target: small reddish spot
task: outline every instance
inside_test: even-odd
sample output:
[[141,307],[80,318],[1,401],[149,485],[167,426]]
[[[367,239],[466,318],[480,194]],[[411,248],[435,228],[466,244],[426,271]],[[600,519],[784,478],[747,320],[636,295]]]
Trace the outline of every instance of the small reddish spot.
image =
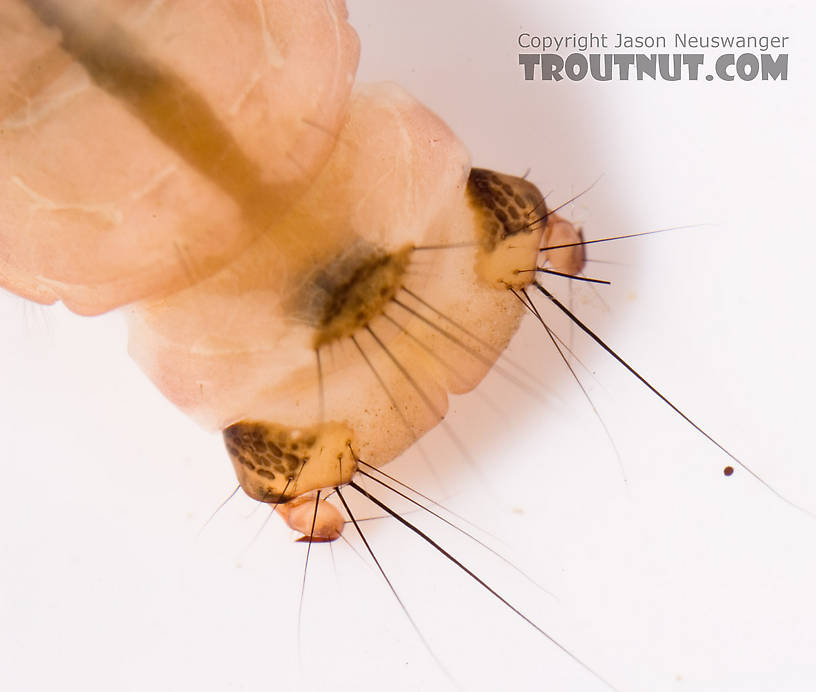
[[731,476],[734,472],[734,468],[731,466],[726,466],[723,470],[724,475],[727,476]]

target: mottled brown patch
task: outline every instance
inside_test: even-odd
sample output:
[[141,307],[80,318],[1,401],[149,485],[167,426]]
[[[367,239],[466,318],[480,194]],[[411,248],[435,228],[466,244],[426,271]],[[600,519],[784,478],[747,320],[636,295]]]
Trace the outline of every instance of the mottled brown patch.
[[357,465],[349,448],[352,438],[351,431],[341,424],[331,422],[305,428],[296,428],[268,422],[244,420],[229,426],[223,432],[226,448],[230,456],[240,484],[247,494],[259,501],[273,503],[287,502],[299,495],[312,490],[348,482]]
[[543,197],[535,185],[522,178],[502,174],[486,169],[475,168],[471,170],[467,185],[467,189],[470,200],[482,217],[481,243],[484,250],[491,251],[504,239],[520,233],[530,233],[540,225],[539,219],[546,219],[547,211]]

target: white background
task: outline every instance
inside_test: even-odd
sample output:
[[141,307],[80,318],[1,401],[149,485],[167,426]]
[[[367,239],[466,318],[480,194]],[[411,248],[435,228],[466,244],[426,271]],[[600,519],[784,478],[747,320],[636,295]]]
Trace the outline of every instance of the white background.
[[[601,181],[564,212],[594,238],[694,223],[694,228],[592,248],[590,257],[619,264],[589,264],[586,273],[614,280],[610,289],[572,291],[576,311],[682,408],[784,496],[816,513],[811,397],[816,388],[811,275],[814,163],[814,13],[805,3],[725,2],[530,2],[498,3],[350,0],[351,19],[363,39],[360,78],[397,80],[445,118],[471,150],[475,164],[530,177],[557,203]],[[267,513],[236,497],[198,537],[200,526],[235,484],[219,438],[202,432],[166,403],[128,359],[120,315],[85,320],[1,295],[0,436],[3,448],[0,493],[0,690],[101,690],[454,689],[423,647],[379,575],[344,544],[314,547],[304,602],[300,648],[296,622],[305,550],[275,518],[253,539]],[[574,349],[596,375],[582,375],[618,446],[627,481],[602,430],[541,331],[529,323],[512,347],[512,357],[547,385],[544,404],[492,375],[475,395],[454,401],[450,424],[467,441],[479,471],[460,458],[442,432],[433,432],[422,446],[437,466],[437,480],[413,454],[397,469],[502,540],[488,539],[553,594],[545,594],[477,547],[411,513],[558,640],[620,690],[812,690],[816,685],[816,520],[786,504],[740,469],[729,479],[721,471],[730,461],[575,332]],[[602,690],[603,685],[392,521],[366,522],[367,535],[431,648],[464,690]],[[790,78],[780,83],[524,82],[514,38],[523,30],[533,33],[737,33],[790,35]],[[552,320],[567,340],[571,332],[560,319]]]

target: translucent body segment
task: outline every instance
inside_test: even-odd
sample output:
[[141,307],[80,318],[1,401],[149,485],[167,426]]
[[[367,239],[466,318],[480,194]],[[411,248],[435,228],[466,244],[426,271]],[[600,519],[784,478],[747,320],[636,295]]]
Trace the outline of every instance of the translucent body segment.
[[125,1],[9,0],[0,7],[0,243],[0,281],[9,289],[45,303],[61,299],[74,311],[91,315],[140,298],[171,292],[206,277],[228,262],[298,198],[317,174],[332,149],[345,112],[358,57],[358,42],[342,2],[229,1],[208,6],[206,13],[192,0],[167,3]]
[[[348,99],[357,59],[357,38],[346,23],[343,3],[226,2],[202,14],[191,0],[169,3],[15,0],[0,8],[0,27],[8,67],[0,84],[3,159],[0,163],[2,281],[12,289],[43,302],[61,299],[73,310],[90,314],[137,300],[130,310],[130,351],[167,397],[208,427],[221,429],[241,485],[251,497],[274,503],[348,481],[354,466],[348,443],[369,463],[381,464],[396,456],[446,416],[449,393],[466,392],[478,384],[517,328],[523,309],[506,289],[524,286],[531,278],[518,269],[534,267],[544,222],[529,215],[544,206],[538,190],[525,180],[470,167],[467,152],[442,121],[395,85],[362,86]],[[293,435],[306,450],[280,446]],[[423,253],[429,246],[456,250]]]
[[[239,420],[272,421],[276,425],[303,427],[334,420],[351,428],[357,441],[355,451],[366,462],[379,465],[393,458],[440,421],[447,411],[447,393],[469,391],[479,382],[516,329],[523,310],[510,292],[484,281],[475,270],[484,212],[466,192],[469,167],[467,153],[443,122],[400,89],[388,84],[358,88],[335,150],[310,190],[271,229],[275,242],[264,235],[226,267],[208,279],[164,299],[141,303],[131,311],[130,352],[169,398],[209,428],[224,428]],[[338,297],[337,290],[377,258],[403,267],[388,282],[360,285],[361,296],[385,290],[391,301],[381,301],[358,321],[353,320],[326,341],[321,339],[321,316]],[[473,341],[427,306],[451,316],[464,328],[479,335],[483,343]],[[467,244],[446,251],[407,251],[409,247]],[[541,228],[527,234],[536,246]]]

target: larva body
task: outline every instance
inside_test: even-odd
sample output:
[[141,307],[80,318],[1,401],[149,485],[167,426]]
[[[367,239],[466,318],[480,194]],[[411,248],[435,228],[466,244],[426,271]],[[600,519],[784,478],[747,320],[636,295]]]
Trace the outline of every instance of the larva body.
[[[68,646],[63,671],[28,673],[31,690],[89,675],[93,688],[118,683],[138,689],[193,685],[200,689],[250,688],[299,678],[294,630],[303,551],[271,524],[238,570],[224,567],[223,556],[235,554],[235,534],[251,538],[239,511],[222,513],[195,555],[178,555],[178,544],[187,540],[182,512],[192,513],[191,535],[230,485],[222,453],[127,369],[114,319],[76,325],[81,341],[63,331],[63,315],[50,318],[55,348],[9,302],[7,321],[25,341],[8,340],[9,388],[18,393],[4,418],[15,460],[29,459],[35,445],[37,464],[12,464],[5,507],[7,527],[27,521],[22,538],[11,537],[7,577],[28,576],[19,592],[32,611],[52,625],[21,625],[25,645],[10,642],[22,661],[30,660],[33,640],[53,652]],[[551,604],[538,592],[523,592],[525,601],[621,689],[669,689],[679,674],[689,688],[745,689],[757,667],[781,689],[799,689],[793,675],[813,638],[806,623],[812,604],[804,587],[811,565],[795,562],[813,536],[805,521],[750,484],[714,473],[725,461],[632,386],[634,414],[657,423],[637,426],[634,442],[623,423],[616,427],[634,501],[627,499],[612,455],[602,436],[587,449],[584,431],[597,425],[588,414],[577,423],[519,395],[512,386],[490,379],[485,394],[514,415],[504,418],[458,399],[450,424],[469,438],[500,501],[496,502],[475,482],[461,505],[479,524],[496,522],[516,547],[511,553],[561,600]],[[607,114],[572,127],[552,123],[564,138],[548,140],[540,129],[546,110],[522,83],[512,117],[529,118],[522,138],[508,136],[499,112],[488,107],[480,124],[459,126],[477,105],[461,95],[446,108],[433,80],[416,79],[409,87],[454,123],[476,160],[521,173],[532,163],[534,180],[552,179],[564,199],[604,172],[604,182],[572,216],[599,236],[711,219],[715,207],[728,207],[727,234],[703,229],[666,241],[671,249],[654,251],[640,239],[634,249],[614,249],[629,267],[602,269],[620,283],[635,271],[637,299],[630,308],[612,292],[612,313],[599,312],[593,325],[701,419],[715,422],[718,436],[745,447],[779,488],[807,503],[807,441],[795,441],[794,382],[808,382],[808,366],[771,375],[777,333],[808,295],[790,264],[805,260],[764,244],[771,226],[794,227],[804,191],[793,195],[799,175],[767,184],[768,203],[748,198],[737,184],[715,195],[722,178],[698,165],[669,192],[654,182],[660,172],[677,179],[687,166],[654,164],[657,157],[634,154],[634,143],[650,131],[661,150],[679,157],[681,138],[638,121],[640,132]],[[306,678],[346,689],[374,686],[408,661],[408,679],[446,682],[416,641],[382,585],[352,556],[338,557],[341,588],[333,593],[331,562],[325,550],[309,576],[303,637]],[[542,643],[473,592],[452,607],[439,595],[446,570],[419,548],[404,556],[380,546],[382,560],[412,577],[395,579],[432,643],[468,689],[491,689],[511,678],[524,690],[545,679],[561,689],[596,689],[599,685],[553,653],[542,654]],[[600,140],[581,146],[579,137],[612,125],[633,151],[613,156]],[[690,330],[738,339],[710,366],[700,364],[711,352]],[[68,636],[89,608],[98,631],[87,633],[94,664]],[[540,330],[524,331],[514,358],[535,364],[542,351]],[[503,623],[498,638],[460,633],[463,616]],[[428,454],[456,468],[456,452],[440,432],[428,439]],[[477,665],[449,638],[454,630],[463,644],[513,657]],[[371,523],[375,545],[404,545],[398,526]],[[615,406],[630,411],[629,382],[610,374]],[[485,36],[507,23],[509,34],[532,10],[518,11],[518,16],[485,20]],[[744,278],[784,263],[786,282],[764,279],[761,288]],[[760,147],[770,166],[787,145],[769,136]],[[634,119],[664,113],[656,99],[626,111]],[[486,50],[473,74],[487,74],[505,54]],[[395,68],[382,56],[363,66],[366,79]],[[755,311],[739,316],[743,299],[779,327],[760,330]],[[800,595],[796,608],[787,609],[764,587]],[[144,652],[145,669],[123,673],[117,662],[137,660],[134,651]],[[90,347],[94,366],[77,371],[67,366]],[[572,103],[591,91],[560,91],[568,121]],[[337,651],[324,628],[362,647]],[[750,373],[752,381],[721,380],[724,359],[730,373]],[[235,670],[240,656],[265,663],[256,670]],[[632,188],[639,189],[637,210],[620,211]],[[741,394],[706,395],[714,381]],[[41,362],[37,349],[48,350],[63,367]],[[366,46],[367,22],[363,14],[356,24]],[[49,565],[67,579],[44,581]],[[558,395],[569,396],[571,383],[563,376]],[[508,504],[525,509],[523,520],[508,513]],[[32,556],[23,545],[53,546]],[[712,113],[691,121],[704,131]],[[759,384],[767,387],[767,401],[755,400]],[[715,318],[728,310],[728,333]],[[98,337],[99,347],[87,345],[88,329]],[[596,368],[605,368],[598,357],[582,353]],[[748,122],[758,128],[769,109]],[[113,487],[98,497],[103,479]],[[434,625],[448,611],[447,627]],[[423,479],[442,494],[430,474]],[[746,641],[745,630],[763,635]]]

